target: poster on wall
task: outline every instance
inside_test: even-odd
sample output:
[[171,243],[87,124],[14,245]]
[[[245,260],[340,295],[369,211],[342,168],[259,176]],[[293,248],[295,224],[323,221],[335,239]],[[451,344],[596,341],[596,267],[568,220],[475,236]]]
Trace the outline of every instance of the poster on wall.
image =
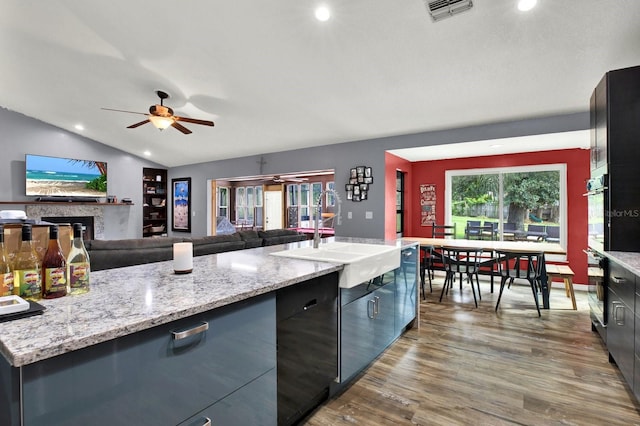
[[420,211],[421,226],[431,226],[435,223],[436,219],[436,188],[435,184],[420,184],[420,201],[421,213]]
[[179,178],[177,179],[172,179],[172,192],[173,196],[172,209],[173,216],[172,227],[172,231],[191,232],[190,207],[190,194],[191,178]]

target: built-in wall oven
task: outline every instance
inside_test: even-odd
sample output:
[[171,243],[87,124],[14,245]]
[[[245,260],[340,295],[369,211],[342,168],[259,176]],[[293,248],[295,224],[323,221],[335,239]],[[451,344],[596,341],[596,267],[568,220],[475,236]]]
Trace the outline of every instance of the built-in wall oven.
[[592,331],[597,331],[606,344],[606,330],[608,314],[608,291],[606,281],[608,266],[607,258],[593,249],[585,250],[588,258],[588,300],[592,327]]
[[606,341],[607,305],[607,288],[606,284],[607,258],[602,255],[605,249],[606,233],[609,227],[609,219],[606,207],[608,200],[607,174],[596,174],[598,170],[592,170],[592,178],[588,180],[586,187],[587,191],[585,195],[588,201],[588,250],[586,250],[588,267],[588,299],[592,326],[592,330],[598,332],[605,343]]

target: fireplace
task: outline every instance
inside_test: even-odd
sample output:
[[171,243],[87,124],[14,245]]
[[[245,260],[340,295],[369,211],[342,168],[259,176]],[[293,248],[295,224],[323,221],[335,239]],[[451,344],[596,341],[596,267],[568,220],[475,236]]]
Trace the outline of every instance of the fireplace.
[[83,240],[87,241],[94,239],[94,216],[69,216],[67,217],[41,217],[41,221],[59,224],[67,224],[71,225],[75,223],[81,223],[83,231]]
[[26,208],[27,217],[39,221],[44,221],[54,223],[59,223],[72,224],[77,222],[83,224],[85,240],[100,239],[104,239],[104,212],[102,206],[84,205],[62,205],[45,204],[41,205],[27,205]]

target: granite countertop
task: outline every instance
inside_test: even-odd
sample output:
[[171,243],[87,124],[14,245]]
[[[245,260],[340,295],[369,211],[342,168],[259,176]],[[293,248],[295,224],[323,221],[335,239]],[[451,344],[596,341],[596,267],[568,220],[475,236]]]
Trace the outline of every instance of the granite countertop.
[[[193,257],[193,274],[174,275],[172,261],[163,262],[92,272],[90,293],[40,301],[46,308],[45,314],[41,315],[0,323],[0,351],[10,364],[17,367],[32,363],[216,308],[343,269],[342,264],[293,259],[267,255],[271,252],[310,245],[309,240],[299,243],[233,251],[212,255]],[[328,240],[408,246],[412,243],[364,239],[332,238]]]
[[638,276],[640,276],[640,253],[636,252],[605,251],[600,253],[613,260],[620,264],[633,273]]

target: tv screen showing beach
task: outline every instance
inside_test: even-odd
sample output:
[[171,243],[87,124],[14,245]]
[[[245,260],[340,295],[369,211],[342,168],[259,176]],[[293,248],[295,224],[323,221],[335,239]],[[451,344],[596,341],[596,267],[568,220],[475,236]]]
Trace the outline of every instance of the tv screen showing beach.
[[107,191],[107,163],[103,162],[33,155],[27,154],[25,158],[26,168],[26,196],[69,197],[106,197]]

